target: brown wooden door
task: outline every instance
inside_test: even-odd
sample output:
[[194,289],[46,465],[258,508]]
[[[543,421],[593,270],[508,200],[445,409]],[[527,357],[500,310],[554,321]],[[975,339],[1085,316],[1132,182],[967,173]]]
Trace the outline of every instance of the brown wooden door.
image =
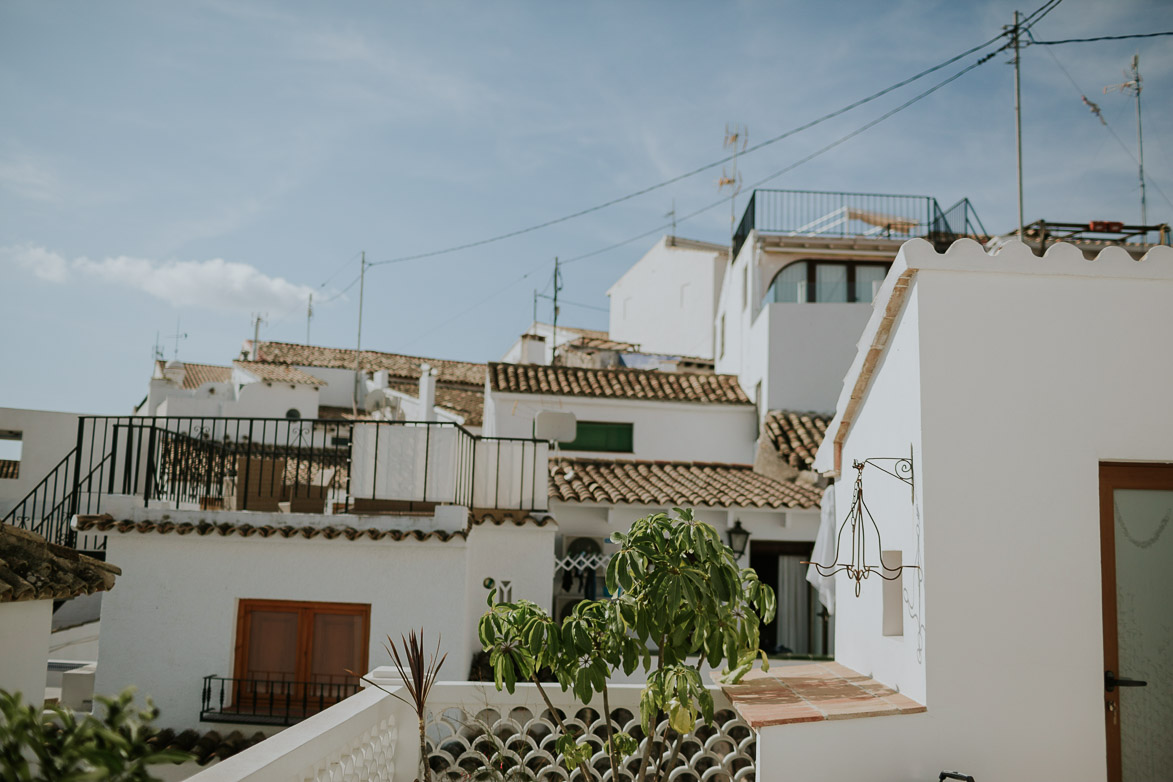
[[1169,778],[1173,770],[1173,629],[1173,529],[1173,464],[1106,464],[1100,464],[1100,501],[1104,650],[1104,706],[1106,730],[1108,779],[1112,782],[1139,782]]
[[366,604],[326,603],[265,600],[240,600],[235,667],[237,710],[270,714],[313,713],[340,700],[354,690],[357,679],[346,671],[365,673],[368,663],[370,606]]

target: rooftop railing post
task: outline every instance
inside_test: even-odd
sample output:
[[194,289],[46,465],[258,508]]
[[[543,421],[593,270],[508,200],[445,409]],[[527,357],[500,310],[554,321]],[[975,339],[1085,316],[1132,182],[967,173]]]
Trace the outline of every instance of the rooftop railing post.
[[148,445],[146,461],[146,472],[144,480],[144,507],[148,507],[151,496],[155,486],[154,476],[155,468],[155,457],[156,427],[153,420],[149,430],[148,441]]
[[[76,445],[74,457],[72,498],[70,502],[68,520],[77,514],[80,496],[80,483],[81,455],[83,444],[84,432],[86,417],[79,417],[77,426]],[[72,548],[76,542],[76,534],[69,525],[67,520],[66,525],[67,532],[65,545]]]

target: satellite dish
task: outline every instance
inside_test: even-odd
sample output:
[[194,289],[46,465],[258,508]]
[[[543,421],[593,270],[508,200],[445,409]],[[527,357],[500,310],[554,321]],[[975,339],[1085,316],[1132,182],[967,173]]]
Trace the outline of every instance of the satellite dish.
[[543,410],[538,413],[535,418],[535,438],[539,440],[567,442],[573,441],[577,435],[577,421],[573,413],[559,411]]

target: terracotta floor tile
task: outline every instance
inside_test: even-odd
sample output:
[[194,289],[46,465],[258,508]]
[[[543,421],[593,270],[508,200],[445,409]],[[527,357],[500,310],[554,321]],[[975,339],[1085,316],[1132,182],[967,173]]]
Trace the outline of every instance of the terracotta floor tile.
[[754,728],[802,722],[883,716],[924,712],[925,707],[885,685],[835,662],[825,662],[794,666],[779,666],[766,673],[756,670],[746,675],[739,684],[723,686],[724,691],[744,719]]

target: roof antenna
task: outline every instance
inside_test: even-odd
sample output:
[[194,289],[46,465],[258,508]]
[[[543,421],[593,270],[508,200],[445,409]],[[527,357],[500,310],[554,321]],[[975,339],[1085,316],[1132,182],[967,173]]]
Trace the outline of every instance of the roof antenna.
[[663,216],[671,218],[671,231],[670,236],[672,240],[669,245],[674,247],[677,228],[677,213],[675,205],[675,200],[673,197],[671,204],[671,209]]
[[[1143,141],[1141,121],[1141,100],[1142,80],[1139,70],[1139,54],[1134,54],[1131,63],[1130,69],[1124,72],[1127,81],[1119,84],[1104,87],[1104,93],[1115,91],[1136,96],[1136,104],[1139,174],[1140,185],[1141,225],[1147,228],[1148,224],[1147,215],[1146,188],[1144,174]],[[1142,237],[1142,242],[1147,243],[1147,230]]]
[[155,361],[162,361],[164,358],[163,348],[160,341],[160,333],[156,330],[156,338],[153,349],[153,356]]
[[[169,336],[175,339],[173,359],[178,361],[179,340],[188,338],[188,334],[180,332],[180,320],[177,316],[177,322],[175,334]],[[156,352],[159,358],[162,359],[161,350],[157,343],[156,348]]]
[[737,167],[739,153],[746,149],[748,142],[748,128],[741,124],[729,125],[727,122],[723,146],[727,149],[732,149],[732,164],[731,173],[727,174],[724,169],[718,183],[718,189],[731,187],[730,206],[730,261],[733,261],[733,249],[732,237],[736,227],[736,219],[735,200],[741,189],[742,179]]
[[308,296],[307,309],[306,318],[307,316],[306,333],[306,344],[310,345],[310,327],[313,314],[313,309],[312,304],[313,294],[311,291]]

